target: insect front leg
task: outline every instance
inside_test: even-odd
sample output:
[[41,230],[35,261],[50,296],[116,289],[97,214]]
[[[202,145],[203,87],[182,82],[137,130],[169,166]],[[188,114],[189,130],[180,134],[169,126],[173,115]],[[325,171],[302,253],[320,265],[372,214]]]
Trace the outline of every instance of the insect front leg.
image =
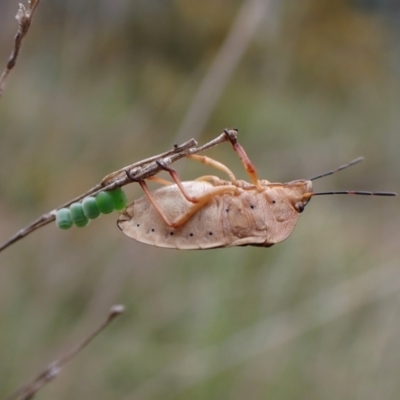
[[[234,150],[238,155],[246,171],[249,176],[251,182],[257,189],[262,190],[263,189],[258,178],[258,175],[255,167],[248,157],[244,149],[238,142],[236,136],[233,136],[229,130],[225,129],[223,131],[231,143]],[[237,130],[234,131],[237,132]]]

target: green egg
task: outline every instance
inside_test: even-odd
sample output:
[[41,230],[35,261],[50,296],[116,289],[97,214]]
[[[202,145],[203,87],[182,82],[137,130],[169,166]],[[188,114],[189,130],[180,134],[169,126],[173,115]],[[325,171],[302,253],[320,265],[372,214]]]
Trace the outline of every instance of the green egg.
[[100,214],[100,210],[98,206],[95,198],[91,196],[89,196],[84,199],[82,203],[83,211],[86,217],[90,219],[94,219],[98,217]]
[[71,228],[73,223],[72,220],[70,210],[67,208],[62,208],[57,211],[56,216],[56,224],[58,228],[63,229],[67,229]]
[[96,202],[99,209],[101,213],[106,214],[108,214],[115,210],[113,198],[109,193],[110,192],[106,192],[102,191],[104,192],[99,192],[96,196]]
[[120,211],[124,210],[126,207],[128,202],[125,193],[121,188],[118,188],[108,192],[112,197],[113,198],[115,210]]
[[89,222],[88,218],[85,216],[82,205],[82,204],[78,202],[76,203],[71,204],[70,209],[71,217],[74,224],[78,227],[82,227],[86,226]]

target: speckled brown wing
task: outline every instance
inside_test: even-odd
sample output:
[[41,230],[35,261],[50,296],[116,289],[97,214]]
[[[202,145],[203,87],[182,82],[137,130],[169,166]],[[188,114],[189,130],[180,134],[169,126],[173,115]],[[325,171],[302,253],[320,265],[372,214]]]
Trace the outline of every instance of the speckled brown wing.
[[[220,219],[222,203],[217,195],[180,228],[169,228],[146,197],[142,197],[127,207],[123,214],[119,217],[117,224],[124,234],[140,242],[160,247],[182,249],[203,249],[227,246],[229,242],[224,233]],[[159,189],[153,192],[153,196],[168,218],[173,221],[179,216],[187,211],[192,204],[185,199],[177,186],[171,185]],[[199,196],[214,186],[208,182],[198,181],[182,182],[185,189],[190,196]]]
[[224,230],[229,240],[230,246],[240,246],[249,245],[269,247],[286,239],[292,232],[297,222],[299,214],[294,208],[283,191],[279,189],[276,188],[272,189],[267,189],[263,192],[250,191],[246,191],[237,197],[224,195],[224,209],[226,214],[225,218],[221,219],[224,226]]
[[[140,242],[160,247],[183,249],[203,249],[230,246],[240,246],[249,245],[269,247],[286,239],[292,232],[297,222],[299,214],[294,208],[286,187],[268,188],[261,192],[254,190],[241,190],[239,195],[226,194],[214,196],[212,200],[199,210],[184,224],[178,228],[171,228],[167,226],[156,210],[145,196],[130,205],[118,219],[118,226],[126,235]],[[176,184],[153,191],[154,198],[170,221],[174,221],[188,210],[193,205],[185,199]],[[211,183],[201,181],[183,182],[185,189],[190,196],[200,196],[214,187]]]

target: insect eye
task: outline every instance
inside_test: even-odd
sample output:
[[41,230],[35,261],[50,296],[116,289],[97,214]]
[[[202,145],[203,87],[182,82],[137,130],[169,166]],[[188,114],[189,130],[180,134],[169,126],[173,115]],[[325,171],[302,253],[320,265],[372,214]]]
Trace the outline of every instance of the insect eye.
[[303,202],[300,202],[296,203],[294,207],[295,207],[295,208],[299,213],[303,212],[303,211],[305,207]]

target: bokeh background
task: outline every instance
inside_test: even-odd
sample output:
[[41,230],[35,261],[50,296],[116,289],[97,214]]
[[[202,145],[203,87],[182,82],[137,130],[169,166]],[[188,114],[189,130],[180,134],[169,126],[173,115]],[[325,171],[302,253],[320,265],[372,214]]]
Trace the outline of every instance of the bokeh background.
[[[301,2],[284,0],[117,0],[42,0],[0,104],[0,230],[1,242],[39,216],[92,187],[108,173],[130,163],[158,153],[192,137],[203,143],[217,136],[224,127],[239,127],[239,138],[264,179],[280,182],[316,175],[364,154],[366,162],[315,184],[317,190],[399,190],[400,150],[400,8],[397,0],[306,0]],[[51,224],[0,253],[0,397],[4,397],[77,343],[101,322],[112,304],[123,303],[127,310],[37,395],[37,399],[272,399],[276,400],[325,399],[398,399],[400,388],[400,223],[398,198],[381,198],[330,196],[311,200],[290,239],[269,249],[249,247],[187,252],[154,248],[130,240],[117,229],[115,213],[94,221],[87,227],[63,232]],[[12,49],[18,0],[0,1],[0,66],[4,65]],[[229,144],[208,150],[207,155],[224,162],[241,178],[247,177]],[[208,167],[184,160],[174,164],[184,180],[210,173]],[[126,188],[129,200],[142,195],[136,184]]]

